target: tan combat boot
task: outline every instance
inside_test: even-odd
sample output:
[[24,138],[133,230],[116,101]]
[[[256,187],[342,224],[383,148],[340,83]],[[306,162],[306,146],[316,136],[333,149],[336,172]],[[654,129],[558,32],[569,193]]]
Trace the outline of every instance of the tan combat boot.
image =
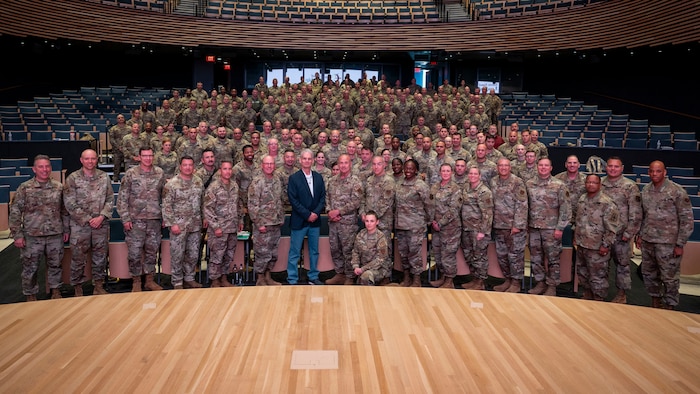
[[420,274],[415,274],[413,277],[410,287],[422,287],[421,278]]
[[233,285],[231,282],[230,283],[226,274],[222,274],[218,279],[219,279],[219,283],[220,287],[233,287]]
[[618,291],[616,295],[611,301],[613,303],[617,303],[626,304],[627,300],[626,293],[624,289],[618,289]]
[[142,284],[140,275],[136,276],[133,276],[132,279],[132,292],[141,292],[142,290],[141,284]]
[[108,294],[104,287],[104,280],[95,280],[94,284],[93,295],[103,295]]
[[221,287],[220,280],[220,278],[216,278],[211,280],[211,288],[216,288]]
[[591,289],[589,288],[584,288],[582,299],[587,300],[592,300],[593,298],[593,294]]
[[344,285],[354,285],[355,283],[356,278],[352,277],[353,278],[347,277],[344,280],[343,286]]
[[62,297],[62,296],[59,289],[57,288],[55,288],[51,290],[51,299],[61,299]]
[[499,292],[505,292],[511,285],[511,280],[510,278],[506,278],[506,280],[502,284],[495,286],[494,286],[493,290]]
[[164,289],[154,281],[154,278],[153,274],[147,274],[146,277],[146,281],[144,287],[146,290],[153,291],[159,291]]
[[544,293],[547,288],[547,284],[543,281],[541,281],[536,284],[536,286],[528,291],[528,294],[540,295]]
[[511,293],[519,293],[521,289],[521,280],[511,279],[511,282],[509,287],[506,291],[506,292]]
[[79,297],[83,296],[83,289],[82,284],[77,284],[79,285],[74,285],[74,295],[75,297]]
[[556,286],[552,285],[548,285],[546,290],[544,291],[543,295],[548,296],[556,296]]
[[444,283],[446,279],[447,278],[443,275],[441,278],[434,281],[429,281],[430,285],[433,287],[437,288],[441,287]]
[[454,289],[454,286],[453,277],[444,277],[444,281],[443,282],[439,287],[440,288]]
[[663,306],[662,298],[660,297],[652,297],[652,300],[651,307],[656,308],[662,308]]
[[267,281],[265,277],[265,273],[258,273],[257,275],[256,286],[267,286]]
[[409,271],[404,271],[404,275],[402,280],[399,285],[402,287],[409,287],[411,284],[411,275]]
[[333,276],[333,277],[325,281],[326,286],[327,285],[343,285],[345,281],[345,276],[341,274],[337,273]]
[[198,282],[194,280],[190,281],[184,281],[183,284],[183,288],[186,289],[198,288],[202,288],[202,285]]
[[267,285],[272,286],[281,286],[281,283],[276,281],[272,279],[270,270],[268,270],[265,272],[264,279]]
[[477,278],[473,278],[470,282],[463,284],[462,285],[463,288],[469,290],[485,290],[483,279]]

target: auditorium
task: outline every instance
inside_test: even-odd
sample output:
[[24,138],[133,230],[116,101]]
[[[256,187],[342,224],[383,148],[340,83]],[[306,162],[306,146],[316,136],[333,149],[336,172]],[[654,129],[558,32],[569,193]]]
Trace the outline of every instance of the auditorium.
[[5,269],[0,276],[0,386],[11,392],[417,392],[697,392],[700,349],[700,83],[695,75],[700,49],[700,3],[692,1],[544,0],[33,0],[0,5],[0,43],[6,54],[0,93],[0,262]]

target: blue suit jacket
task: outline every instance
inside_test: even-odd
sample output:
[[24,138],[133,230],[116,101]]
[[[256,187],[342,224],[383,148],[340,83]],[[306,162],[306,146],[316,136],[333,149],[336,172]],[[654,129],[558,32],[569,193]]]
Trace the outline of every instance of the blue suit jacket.
[[289,177],[287,194],[292,208],[290,223],[291,230],[297,230],[307,226],[316,227],[320,226],[320,218],[312,223],[306,221],[312,212],[320,216],[325,209],[325,187],[323,179],[319,173],[312,171],[314,190],[313,197],[311,194],[303,171],[299,170]]

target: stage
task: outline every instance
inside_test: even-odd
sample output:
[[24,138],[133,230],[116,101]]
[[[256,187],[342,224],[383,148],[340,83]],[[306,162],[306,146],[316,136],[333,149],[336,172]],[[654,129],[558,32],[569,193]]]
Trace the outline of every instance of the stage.
[[296,286],[217,288],[118,294],[0,305],[0,386],[7,392],[126,392],[133,393],[225,392],[258,393],[307,392],[329,393],[378,392],[422,393],[485,392],[696,392],[700,389],[700,315],[636,306],[521,294],[423,288],[300,285]]

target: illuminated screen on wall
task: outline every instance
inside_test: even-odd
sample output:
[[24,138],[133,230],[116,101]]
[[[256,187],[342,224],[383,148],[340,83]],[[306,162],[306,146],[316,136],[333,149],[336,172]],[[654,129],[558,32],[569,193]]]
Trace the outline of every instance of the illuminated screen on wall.
[[477,81],[477,84],[478,88],[482,88],[483,86],[487,86],[487,91],[489,91],[493,88],[497,94],[500,93],[500,82],[482,81]]

